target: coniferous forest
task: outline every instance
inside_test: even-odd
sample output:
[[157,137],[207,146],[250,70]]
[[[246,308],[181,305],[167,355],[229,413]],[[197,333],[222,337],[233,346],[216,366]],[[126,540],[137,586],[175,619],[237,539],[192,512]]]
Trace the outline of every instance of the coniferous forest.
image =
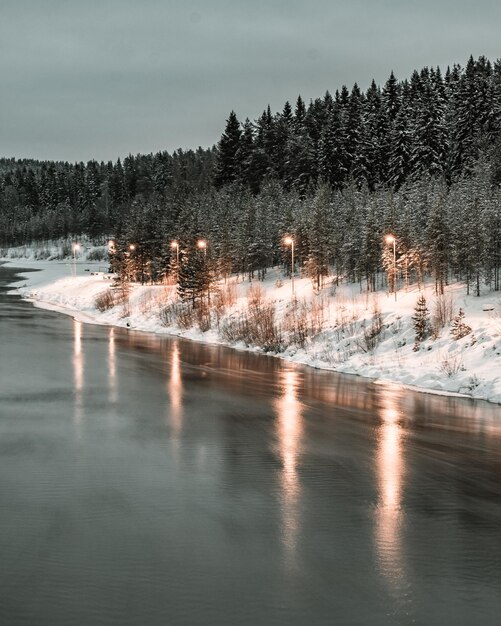
[[[214,148],[128,156],[121,161],[77,163],[0,159],[0,245],[20,245],[42,240],[86,235],[98,242],[114,238],[114,268],[131,273],[131,278],[157,280],[176,269],[190,298],[198,289],[192,275],[207,270],[204,286],[210,278],[236,272],[263,277],[268,268],[285,262],[291,255],[283,243],[284,235],[294,236],[297,266],[320,287],[324,276],[332,272],[340,279],[364,282],[370,290],[378,288],[382,274],[391,278],[393,251],[383,240],[387,233],[395,235],[398,269],[410,281],[420,281],[425,273],[434,275],[438,293],[449,280],[464,279],[471,293],[479,293],[481,284],[495,290],[501,289],[501,62],[479,58],[446,70],[426,67],[399,81],[392,72],[383,87],[372,83],[364,93],[356,83],[306,103],[299,97],[276,114],[268,106],[256,120],[239,120],[235,111],[230,113],[220,140]],[[199,240],[207,242],[202,263],[199,255],[193,253]]]

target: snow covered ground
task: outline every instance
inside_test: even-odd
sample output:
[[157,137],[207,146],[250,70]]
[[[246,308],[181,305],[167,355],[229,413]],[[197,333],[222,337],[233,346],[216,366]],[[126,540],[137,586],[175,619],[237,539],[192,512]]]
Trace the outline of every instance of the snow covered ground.
[[[436,337],[426,339],[417,351],[413,350],[415,335],[412,318],[419,293],[416,287],[398,290],[397,299],[385,292],[374,294],[361,293],[358,285],[327,286],[316,295],[308,278],[295,279],[295,288],[297,300],[305,309],[313,306],[320,330],[302,346],[290,345],[277,355],[288,360],[320,368],[361,375],[382,381],[389,381],[435,393],[457,393],[501,403],[501,303],[499,295],[491,292],[479,297],[467,296],[464,285],[456,284],[448,288],[446,299],[452,303],[454,314],[462,307],[465,312],[465,321],[473,331],[460,340],[453,340],[448,323]],[[117,305],[103,312],[97,311],[95,297],[110,289],[111,281],[100,270],[105,270],[105,262],[76,261],[76,270],[72,260],[58,261],[42,261],[15,258],[1,260],[14,267],[40,270],[23,274],[23,279],[15,285],[15,291],[38,306],[67,313],[84,322],[122,326],[155,333],[172,334],[209,343],[226,343],[215,326],[203,333],[198,327],[183,329],[174,324],[167,327],[161,322],[160,311],[176,297],[174,285],[132,286],[127,303]],[[291,302],[291,281],[275,270],[261,285],[266,301],[274,303],[277,323],[283,323],[290,314]],[[248,291],[257,284],[233,278],[236,302],[223,311],[220,324],[236,319],[248,306]],[[435,297],[432,285],[426,285],[424,292],[429,309],[433,314]],[[381,331],[373,342],[370,337],[377,310],[380,310]],[[260,349],[239,342],[234,347],[255,350]]]

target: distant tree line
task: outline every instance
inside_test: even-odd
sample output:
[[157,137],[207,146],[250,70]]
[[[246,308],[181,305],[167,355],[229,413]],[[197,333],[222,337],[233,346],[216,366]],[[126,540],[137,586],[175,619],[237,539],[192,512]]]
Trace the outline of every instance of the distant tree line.
[[[294,108],[287,102],[280,113],[272,114],[269,106],[257,120],[240,122],[232,111],[219,143],[214,148],[131,156],[116,162],[69,163],[0,159],[0,243],[4,245],[85,234],[98,238],[112,235],[116,242],[114,262],[125,271],[140,263],[142,277],[157,279],[175,271],[187,278],[205,271],[214,277],[236,272],[263,277],[268,268],[281,262],[286,268],[290,251],[282,245],[284,234],[295,236],[297,265],[320,286],[328,272],[376,288],[382,267],[391,279],[393,252],[384,242],[384,234],[390,232],[397,238],[397,270],[404,280],[421,280],[426,272],[433,273],[439,292],[451,277],[466,279],[468,287],[478,292],[482,283],[501,289],[501,62],[470,58],[465,68],[456,65],[442,74],[439,68],[424,68],[401,82],[392,73],[382,89],[374,83],[363,93],[357,85],[306,103],[298,96]],[[208,241],[201,263],[197,240]],[[178,241],[179,249],[170,246],[172,240]]]

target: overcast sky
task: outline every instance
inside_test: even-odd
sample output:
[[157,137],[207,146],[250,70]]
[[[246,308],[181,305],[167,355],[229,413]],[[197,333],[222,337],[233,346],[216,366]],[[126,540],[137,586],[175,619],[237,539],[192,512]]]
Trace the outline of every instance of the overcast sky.
[[63,160],[115,159],[119,156],[212,145],[218,141],[230,111],[234,108],[240,120],[257,118],[269,102],[274,112],[282,109],[285,100],[295,101],[299,92],[306,101],[355,82],[365,89],[373,76],[382,85],[393,68],[399,80],[409,76],[413,69],[428,65],[465,64],[470,54],[485,55],[492,60],[501,57],[501,2],[497,0],[31,0],[0,0],[0,156],[28,157]]

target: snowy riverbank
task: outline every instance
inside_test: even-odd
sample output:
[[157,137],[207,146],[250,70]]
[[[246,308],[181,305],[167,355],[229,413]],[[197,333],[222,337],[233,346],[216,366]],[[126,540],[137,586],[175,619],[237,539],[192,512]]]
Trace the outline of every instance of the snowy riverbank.
[[[296,296],[303,309],[317,318],[318,333],[301,347],[290,345],[277,355],[285,359],[319,368],[360,375],[438,393],[457,393],[501,403],[501,306],[498,294],[489,293],[480,297],[466,296],[464,285],[455,284],[448,288],[447,297],[456,315],[460,307],[465,311],[465,321],[473,331],[460,340],[453,339],[448,323],[435,339],[427,338],[417,352],[413,350],[415,334],[412,318],[419,293],[415,287],[397,293],[397,302],[385,292],[374,294],[361,293],[357,285],[333,287],[329,285],[319,294],[314,293],[309,278],[295,279]],[[63,312],[85,322],[122,326],[155,333],[172,334],[207,343],[220,343],[253,350],[240,342],[233,344],[223,340],[215,324],[204,333],[196,326],[184,330],[175,324],[166,326],[159,312],[175,299],[175,286],[131,286],[127,306],[120,304],[102,312],[98,311],[95,304],[96,297],[110,289],[111,281],[99,271],[104,263],[77,262],[76,266],[70,261],[37,261],[29,259],[1,260],[16,268],[35,269],[40,271],[22,273],[23,279],[14,285],[14,291],[37,306]],[[291,282],[271,271],[263,283],[231,280],[234,300],[220,312],[219,326],[236,319],[247,307],[250,286],[260,284],[264,301],[274,304],[277,323],[282,324],[290,317]],[[383,326],[375,342],[368,341],[368,333],[375,318],[376,310]],[[429,284],[424,291],[431,313],[434,306],[433,288]]]

